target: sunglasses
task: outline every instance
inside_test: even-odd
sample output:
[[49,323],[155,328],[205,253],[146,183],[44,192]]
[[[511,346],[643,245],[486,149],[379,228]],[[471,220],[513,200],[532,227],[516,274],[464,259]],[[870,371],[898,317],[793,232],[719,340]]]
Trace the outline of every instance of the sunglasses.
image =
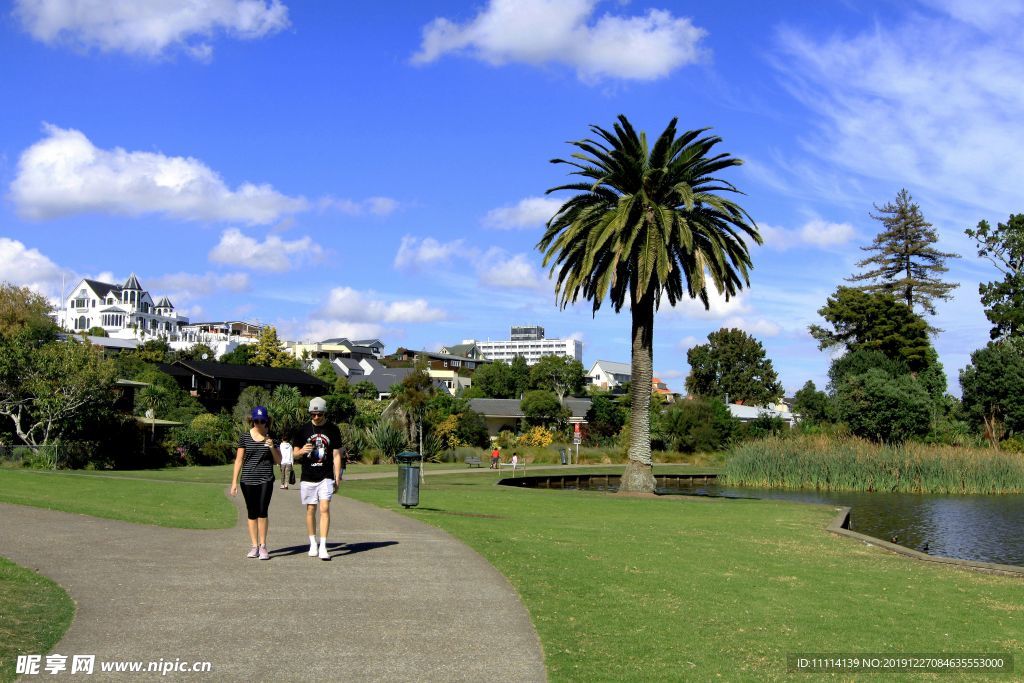
[[257,419],[252,421],[254,425],[255,424],[267,424],[267,421],[262,419]]
[[310,413],[311,416],[321,416],[325,414],[323,412],[315,411]]

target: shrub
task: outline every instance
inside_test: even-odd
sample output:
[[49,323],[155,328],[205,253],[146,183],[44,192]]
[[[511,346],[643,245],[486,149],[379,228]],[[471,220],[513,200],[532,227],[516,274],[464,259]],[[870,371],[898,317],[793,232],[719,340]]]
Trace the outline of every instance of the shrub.
[[618,402],[606,395],[593,395],[591,406],[586,415],[587,425],[583,435],[586,445],[607,445],[613,443],[627,420],[627,412]]
[[723,402],[713,399],[694,399],[675,402],[666,409],[661,418],[661,430],[667,446],[671,449],[687,453],[702,451],[717,451],[726,447],[735,429],[736,423]]
[[553,443],[553,436],[550,430],[540,426],[536,426],[518,437],[517,445],[528,447],[546,447]]
[[436,441],[439,450],[450,450],[465,445],[462,441],[458,433],[459,421],[459,415],[449,415],[432,428],[429,433]]
[[743,423],[735,427],[733,437],[735,441],[765,438],[769,436],[779,436],[789,431],[784,420],[780,417],[762,413],[756,418],[750,421]]
[[460,440],[463,444],[482,448],[487,448],[490,444],[490,440],[484,417],[473,410],[468,409],[459,415],[457,432]]
[[1024,433],[1024,401],[1020,400],[1024,392],[1024,354],[1020,350],[1020,342],[990,342],[987,346],[972,353],[970,364],[960,372],[960,381],[963,392],[962,403],[964,412],[971,423],[985,430],[986,436],[995,443],[1006,431],[1010,435]]
[[837,392],[836,401],[838,415],[848,426],[852,434],[880,442],[903,442],[910,438],[926,435],[930,427],[932,401],[926,390],[909,375],[891,376],[881,369],[872,369],[862,374],[849,376],[844,379]]
[[516,435],[510,430],[501,430],[497,438],[496,444],[501,448],[505,449],[514,447],[517,443]]

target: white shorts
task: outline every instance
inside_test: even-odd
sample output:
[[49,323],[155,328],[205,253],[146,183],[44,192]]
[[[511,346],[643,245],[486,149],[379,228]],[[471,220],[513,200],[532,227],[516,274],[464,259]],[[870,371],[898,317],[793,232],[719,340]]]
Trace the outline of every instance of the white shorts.
[[319,482],[310,482],[304,481],[300,482],[300,492],[302,505],[316,505],[319,500],[330,501],[333,495],[334,489],[334,479],[325,479]]

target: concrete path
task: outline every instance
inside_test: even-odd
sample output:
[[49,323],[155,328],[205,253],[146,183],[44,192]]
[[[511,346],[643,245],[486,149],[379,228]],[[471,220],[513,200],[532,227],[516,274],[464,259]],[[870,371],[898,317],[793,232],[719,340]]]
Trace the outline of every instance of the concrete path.
[[[444,532],[389,511],[337,496],[332,503],[331,562],[307,557],[308,543],[297,488],[275,490],[270,512],[270,562],[244,558],[249,546],[241,495],[236,499],[241,521],[235,529],[210,531],[165,529],[0,503],[0,554],[53,579],[67,590],[78,606],[74,623],[52,652],[64,655],[96,654],[97,669],[90,681],[117,677],[99,672],[99,661],[210,661],[212,674],[169,674],[169,678],[220,680],[469,681],[545,681],[541,647],[527,613],[508,581],[480,556]],[[121,679],[158,678],[160,674],[121,674]]]

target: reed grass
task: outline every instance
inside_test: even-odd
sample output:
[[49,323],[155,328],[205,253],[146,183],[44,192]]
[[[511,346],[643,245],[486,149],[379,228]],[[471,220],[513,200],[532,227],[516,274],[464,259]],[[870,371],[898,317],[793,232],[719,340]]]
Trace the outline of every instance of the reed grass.
[[783,438],[773,437],[738,445],[727,455],[724,478],[729,485],[768,488],[951,494],[1024,494],[1024,455],[989,449],[927,445],[909,442],[901,445],[882,445],[852,437],[840,438],[823,435],[803,435]]

